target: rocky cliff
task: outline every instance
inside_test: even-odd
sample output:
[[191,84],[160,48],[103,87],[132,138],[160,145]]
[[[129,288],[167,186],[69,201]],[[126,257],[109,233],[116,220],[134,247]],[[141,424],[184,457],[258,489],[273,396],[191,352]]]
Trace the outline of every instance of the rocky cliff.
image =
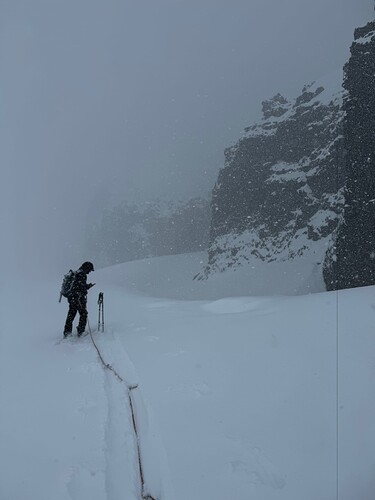
[[351,57],[344,69],[344,87],[348,95],[343,107],[345,118],[343,125],[346,178],[344,197],[345,205],[342,220],[338,228],[336,242],[327,256],[324,268],[324,278],[328,290],[370,285],[375,284],[375,21],[355,31],[354,40],[351,49]]
[[321,266],[327,249],[331,243],[332,234],[337,227],[343,204],[344,166],[343,132],[343,106],[342,71],[319,82],[306,86],[295,100],[289,101],[279,94],[262,103],[263,117],[261,122],[247,128],[242,138],[225,152],[225,162],[212,193],[212,215],[208,264],[198,277],[203,279],[212,273],[244,265],[255,256],[267,262],[289,260],[311,252],[317,265]]

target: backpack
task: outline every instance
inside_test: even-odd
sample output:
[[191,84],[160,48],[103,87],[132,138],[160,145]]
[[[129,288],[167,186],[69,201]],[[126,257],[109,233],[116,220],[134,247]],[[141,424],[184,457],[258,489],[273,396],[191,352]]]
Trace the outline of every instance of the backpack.
[[69,298],[72,292],[73,287],[76,275],[76,274],[73,270],[69,270],[69,271],[66,275],[65,273],[63,280],[60,293],[60,303],[61,301],[61,297],[64,296],[64,297]]

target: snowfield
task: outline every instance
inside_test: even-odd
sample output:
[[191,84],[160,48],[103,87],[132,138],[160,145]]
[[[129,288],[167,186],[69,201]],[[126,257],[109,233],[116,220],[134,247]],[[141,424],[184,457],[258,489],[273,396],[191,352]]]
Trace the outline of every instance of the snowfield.
[[[94,340],[108,368],[103,367],[90,336],[60,341],[67,307],[57,302],[61,276],[32,286],[27,283],[3,290],[1,299],[0,388],[0,500],[139,500],[143,497],[161,500],[373,500],[375,496],[375,291],[373,287],[319,294],[319,281],[309,267],[303,277],[302,266],[298,271],[298,287],[290,269],[254,261],[254,270],[229,272],[205,281],[192,281],[203,260],[201,253],[137,261],[97,271],[88,280],[98,283],[89,293],[89,318]],[[97,292],[104,291],[105,311],[105,333],[97,333]],[[313,275],[315,294],[303,295]]]

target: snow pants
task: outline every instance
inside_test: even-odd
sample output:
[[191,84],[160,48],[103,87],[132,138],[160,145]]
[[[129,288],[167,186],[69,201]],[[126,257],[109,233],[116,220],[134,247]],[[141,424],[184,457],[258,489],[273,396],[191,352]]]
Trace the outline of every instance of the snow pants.
[[69,308],[64,329],[64,335],[72,334],[73,322],[78,312],[80,317],[79,319],[79,323],[77,328],[77,332],[80,336],[85,330],[88,315],[87,306],[87,300],[86,296],[73,296],[72,298],[68,298]]

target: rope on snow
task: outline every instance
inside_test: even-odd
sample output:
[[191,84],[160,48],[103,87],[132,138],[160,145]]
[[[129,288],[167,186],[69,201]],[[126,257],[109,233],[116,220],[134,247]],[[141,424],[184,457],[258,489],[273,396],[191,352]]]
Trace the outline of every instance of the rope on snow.
[[132,419],[133,430],[135,435],[137,448],[138,461],[139,473],[141,485],[141,494],[143,500],[158,500],[145,491],[145,486],[144,475],[141,456],[140,442],[138,430],[134,408],[134,404],[132,398],[132,391],[138,388],[138,384],[130,384],[124,380],[112,366],[108,363],[106,363],[92,335],[91,329],[89,323],[88,325],[89,333],[93,344],[97,352],[99,358],[104,368],[112,372],[117,379],[126,386],[131,411]]

